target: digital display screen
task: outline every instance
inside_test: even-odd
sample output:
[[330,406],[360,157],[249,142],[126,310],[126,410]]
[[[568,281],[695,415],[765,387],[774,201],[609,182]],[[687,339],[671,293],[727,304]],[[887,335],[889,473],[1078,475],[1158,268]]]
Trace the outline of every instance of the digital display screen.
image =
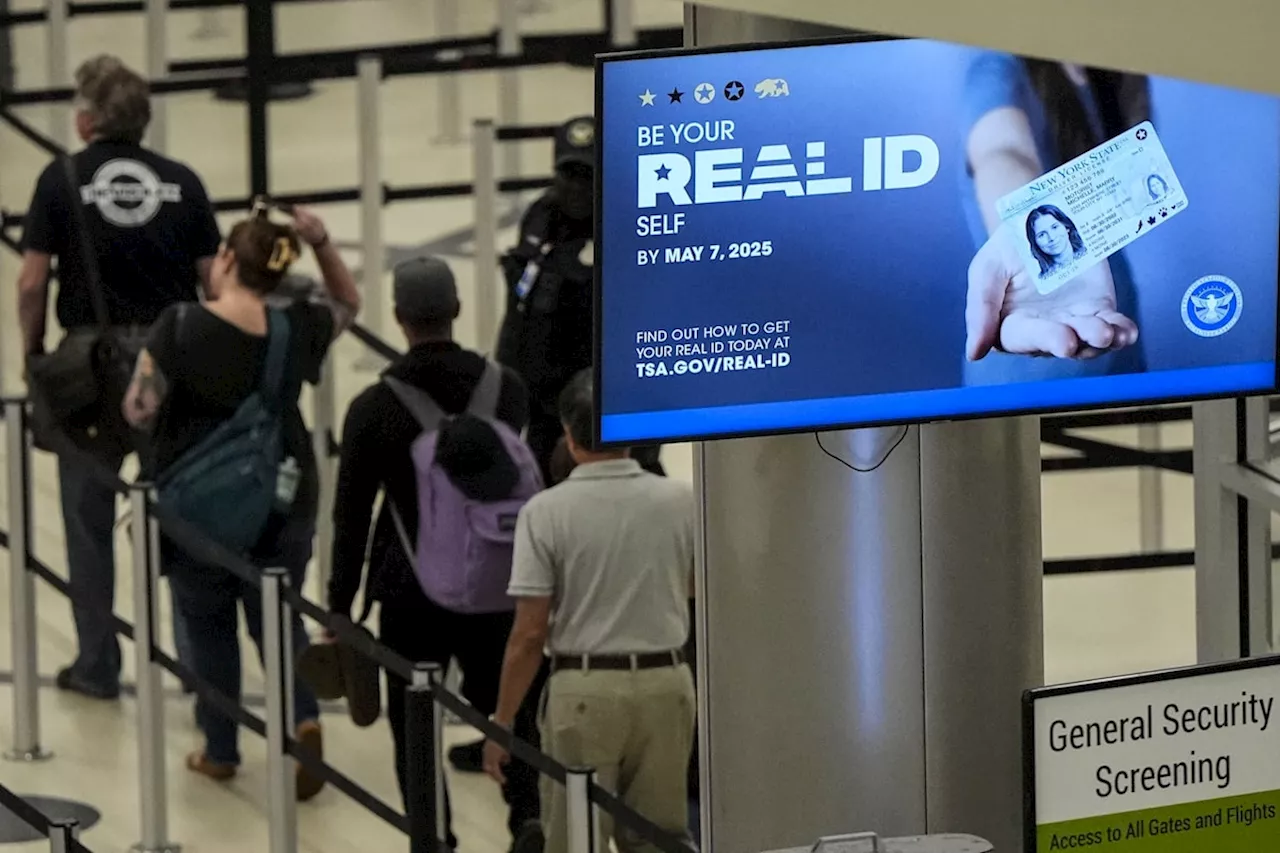
[[597,385],[600,440],[612,444],[785,432],[1155,402],[1266,392],[1276,386],[1277,274],[1280,261],[1280,103],[1274,96],[1175,79],[1090,68],[923,40],[864,40],[779,47],[621,55],[598,64]]

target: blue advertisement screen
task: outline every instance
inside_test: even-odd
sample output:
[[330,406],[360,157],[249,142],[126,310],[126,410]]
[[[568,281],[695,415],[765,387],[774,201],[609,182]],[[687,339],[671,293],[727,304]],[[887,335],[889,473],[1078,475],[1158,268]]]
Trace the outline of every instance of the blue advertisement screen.
[[1280,103],[1272,96],[1168,78],[1119,73],[928,41],[883,40],[604,60],[600,67],[600,219],[597,230],[599,415],[601,441],[613,444],[932,420],[1261,392],[1275,388],[1280,199]]

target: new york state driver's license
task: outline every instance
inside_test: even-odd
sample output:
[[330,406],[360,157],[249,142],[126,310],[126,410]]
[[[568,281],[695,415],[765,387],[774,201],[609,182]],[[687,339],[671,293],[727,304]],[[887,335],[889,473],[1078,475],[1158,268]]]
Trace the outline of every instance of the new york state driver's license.
[[1152,124],[1146,121],[998,200],[996,208],[1040,294],[1049,293],[1185,210],[1189,201]]

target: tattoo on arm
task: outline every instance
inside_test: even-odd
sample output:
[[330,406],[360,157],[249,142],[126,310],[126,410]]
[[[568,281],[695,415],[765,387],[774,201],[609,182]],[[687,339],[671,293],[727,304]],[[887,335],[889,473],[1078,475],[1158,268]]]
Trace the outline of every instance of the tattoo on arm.
[[167,380],[149,352],[144,349],[139,355],[131,383],[124,399],[124,415],[129,424],[139,429],[147,429],[153,425],[168,391]]

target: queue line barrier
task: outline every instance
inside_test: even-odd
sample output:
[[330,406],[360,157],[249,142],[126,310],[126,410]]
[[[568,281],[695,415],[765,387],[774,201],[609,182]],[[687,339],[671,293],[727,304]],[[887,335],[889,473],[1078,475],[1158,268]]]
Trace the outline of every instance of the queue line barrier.
[[[1051,456],[1041,458],[1041,473],[1074,472],[1142,467],[1191,475],[1191,450],[1145,450],[1073,435],[1069,430],[1139,425],[1153,423],[1164,424],[1190,421],[1190,406],[1170,406],[1156,408],[1046,416],[1041,418],[1041,441],[1075,451],[1077,456]],[[311,427],[316,443],[316,458],[320,460],[322,505],[317,534],[320,541],[331,531],[332,521],[325,504],[326,497],[332,495],[335,474],[333,467],[341,449],[335,430],[336,415],[331,367],[326,364],[320,385],[314,389]],[[1145,548],[1139,553],[1050,559],[1044,561],[1044,574],[1052,576],[1192,567],[1196,563],[1193,550],[1164,550]],[[361,342],[376,359],[391,363],[404,353],[359,323],[353,323],[347,333]],[[330,572],[330,553],[322,548],[318,555],[320,583],[325,584]],[[0,243],[16,254],[20,248],[12,236],[0,230]],[[1275,553],[1280,558],[1280,546]]]
[[[98,481],[129,500],[134,611],[132,624],[113,614],[116,633],[133,641],[136,663],[141,838],[135,850],[158,852],[172,848],[168,827],[162,676],[165,672],[185,682],[216,709],[267,741],[267,807],[271,853],[293,853],[297,850],[294,763],[301,764],[375,816],[408,836],[410,850],[417,853],[444,849],[442,714],[446,709],[555,782],[568,787],[574,824],[572,853],[601,853],[607,843],[594,829],[597,808],[665,853],[694,853],[687,841],[663,830],[596,783],[591,769],[569,768],[493,723],[445,686],[439,665],[408,661],[355,628],[349,620],[330,613],[292,588],[284,568],[260,569],[202,534],[199,530],[156,503],[150,483],[127,482],[69,442],[57,448],[59,455],[69,455]],[[295,652],[290,628],[295,611],[313,621],[385,669],[408,681],[407,726],[418,734],[411,757],[407,814],[399,812],[293,739],[292,698]],[[206,566],[234,575],[262,596],[266,709],[261,718],[221,693],[158,646],[160,567],[160,543],[162,534]],[[39,579],[69,599],[70,584],[36,557],[32,545],[30,438],[27,400],[9,397],[4,402],[9,528],[0,532],[0,545],[9,550],[13,663],[13,745],[8,755],[28,762],[49,757],[41,745],[34,579]]]
[[0,783],[0,806],[8,811],[48,840],[50,853],[93,853],[78,840],[79,825],[76,820],[51,819],[10,789]]
[[[536,41],[497,33],[490,36],[448,39],[422,44],[278,57],[282,62],[297,61],[298,78],[317,75],[356,76],[361,186],[276,195],[279,200],[297,204],[360,203],[365,301],[375,305],[385,305],[385,250],[382,219],[384,206],[401,201],[470,196],[473,200],[477,289],[471,309],[474,339],[482,347],[496,339],[503,293],[498,266],[497,223],[500,196],[548,187],[552,178],[499,177],[499,154],[519,153],[501,143],[552,138],[555,125],[523,126],[476,120],[471,133],[473,180],[469,182],[393,187],[384,183],[379,138],[381,81],[391,73],[418,73],[414,63],[423,58],[486,67],[484,57],[468,57],[467,51],[505,42],[505,62]],[[1191,473],[1191,450],[1163,450],[1160,431],[1163,424],[1191,419],[1190,405],[1042,417],[1042,441],[1072,451],[1074,455],[1042,458],[1042,472],[1064,472],[1135,467],[1139,470],[1140,554],[1048,561],[1045,572],[1052,574],[1192,565],[1188,552],[1164,550],[1162,472]],[[319,459],[328,459],[336,443],[332,438],[335,419],[331,377],[317,388],[313,421]],[[5,107],[0,107],[0,120],[54,157],[63,148]],[[1071,430],[1121,425],[1138,426],[1137,448],[1080,436]],[[184,72],[217,73],[244,80],[248,59],[171,64]],[[384,341],[384,310],[369,315],[369,340]],[[252,201],[245,197],[218,199],[214,208],[222,211],[247,210]],[[223,78],[172,81],[184,91],[207,86]],[[322,473],[322,494],[330,496],[335,473],[330,464]],[[630,13],[613,15],[610,31],[622,40],[636,35],[614,25]],[[0,226],[13,227],[21,222],[21,214],[0,211]],[[516,23],[504,5],[500,10],[500,24],[513,31]],[[46,98],[38,93],[0,94],[0,99]],[[330,570],[328,554],[320,556],[320,577],[326,580]],[[501,171],[513,176],[517,160],[510,156]],[[443,16],[453,0],[437,0],[437,13]],[[370,348],[386,359],[394,349],[383,345]],[[169,91],[170,81],[159,81],[157,91]],[[572,51],[555,59],[570,61]],[[322,528],[330,522],[322,511]],[[626,4],[607,7],[616,12]],[[69,97],[69,88],[57,96]]]

